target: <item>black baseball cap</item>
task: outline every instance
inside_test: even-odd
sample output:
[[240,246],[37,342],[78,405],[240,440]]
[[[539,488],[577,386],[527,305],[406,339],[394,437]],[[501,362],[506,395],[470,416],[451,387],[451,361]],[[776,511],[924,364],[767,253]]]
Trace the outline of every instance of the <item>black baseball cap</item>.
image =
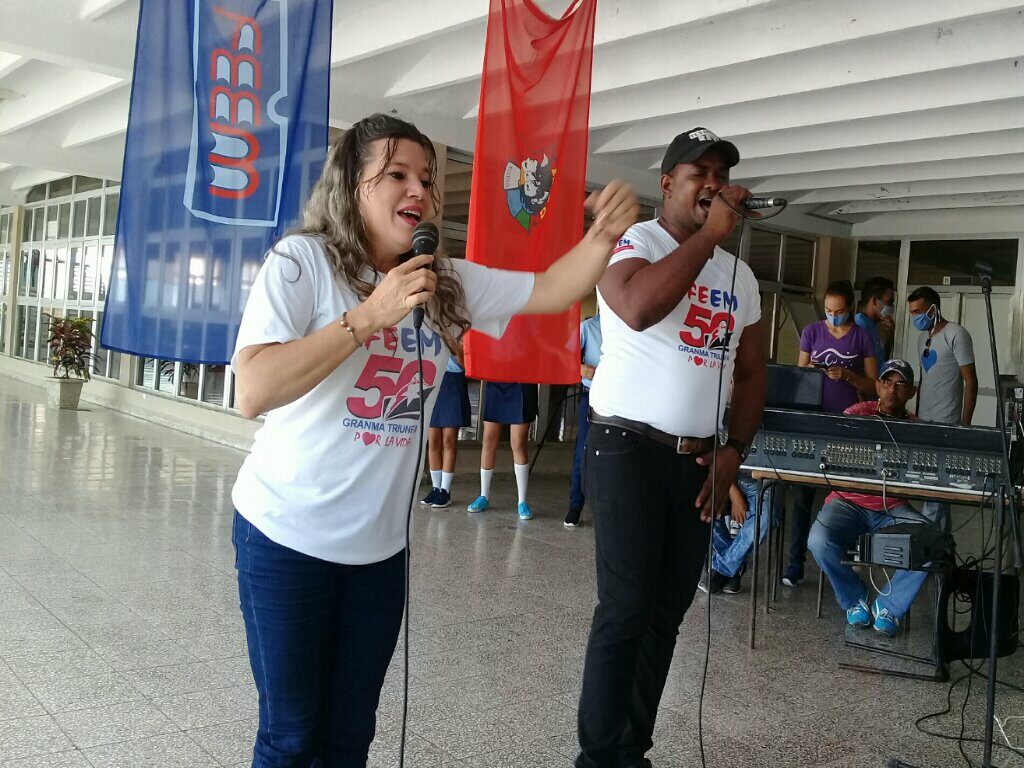
[[661,166],[661,171],[663,175],[670,173],[675,166],[681,163],[690,163],[696,160],[710,149],[718,147],[723,151],[729,167],[735,166],[741,159],[738,150],[734,144],[722,139],[712,132],[702,127],[697,127],[679,134],[675,137],[666,151]]
[[890,373],[895,373],[901,376],[907,384],[914,386],[914,372],[912,366],[904,360],[895,358],[887,361],[882,367],[879,378],[883,378]]

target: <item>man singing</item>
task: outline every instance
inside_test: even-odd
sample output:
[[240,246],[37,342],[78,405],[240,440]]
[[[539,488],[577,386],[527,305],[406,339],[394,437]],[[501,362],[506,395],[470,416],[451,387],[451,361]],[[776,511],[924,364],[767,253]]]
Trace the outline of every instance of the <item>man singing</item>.
[[[692,600],[708,549],[709,524],[725,501],[744,454],[757,429],[764,402],[766,374],[758,285],[749,267],[717,246],[732,233],[749,190],[728,184],[729,169],[740,161],[737,147],[700,127],[675,137],[661,165],[662,217],[632,226],[620,240],[598,290],[603,337],[602,356],[591,391],[591,426],[587,443],[586,491],[594,509],[598,595],[587,651],[579,713],[580,752],[576,768],[642,768],[651,764],[643,756],[651,748],[655,719],[682,620]],[[732,394],[727,442],[720,447],[715,440],[730,390]],[[709,469],[717,453],[713,496]]]

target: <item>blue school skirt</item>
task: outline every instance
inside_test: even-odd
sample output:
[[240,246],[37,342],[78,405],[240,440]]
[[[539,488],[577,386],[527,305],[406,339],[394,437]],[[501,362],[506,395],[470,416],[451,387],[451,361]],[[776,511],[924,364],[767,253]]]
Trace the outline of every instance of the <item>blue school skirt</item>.
[[488,382],[486,389],[483,420],[503,424],[513,424],[532,423],[537,416],[538,388],[536,384],[504,383]]
[[464,372],[453,372],[449,371],[444,374],[440,387],[437,400],[431,417],[430,428],[455,428],[466,427],[471,424],[471,409],[466,378]]

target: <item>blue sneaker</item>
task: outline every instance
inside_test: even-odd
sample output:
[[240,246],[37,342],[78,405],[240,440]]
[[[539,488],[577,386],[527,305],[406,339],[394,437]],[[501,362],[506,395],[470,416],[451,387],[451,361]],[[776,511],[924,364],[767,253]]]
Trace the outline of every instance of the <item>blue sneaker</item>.
[[450,492],[442,489],[437,489],[437,494],[430,505],[433,508],[447,508],[451,504]]
[[484,511],[489,508],[489,503],[488,498],[482,495],[477,497],[478,498],[468,505],[467,510],[473,513],[479,513]]
[[876,599],[873,609],[875,617],[873,626],[875,630],[889,638],[893,637],[898,633],[899,619],[892,614],[888,609],[882,607]]
[[526,502],[518,503],[518,515],[520,520],[529,520],[533,518],[533,514],[531,509]]
[[441,488],[434,487],[428,494],[428,495],[421,500],[420,504],[424,506],[429,506],[433,505],[436,500],[438,495],[441,491]]
[[861,598],[855,606],[847,610],[847,620],[849,625],[856,627],[868,627],[871,623],[871,612],[865,600]]

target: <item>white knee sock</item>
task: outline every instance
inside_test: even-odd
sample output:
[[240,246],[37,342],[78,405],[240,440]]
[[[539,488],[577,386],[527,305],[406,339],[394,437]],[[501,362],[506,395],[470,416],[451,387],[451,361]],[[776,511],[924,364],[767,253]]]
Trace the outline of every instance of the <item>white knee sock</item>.
[[529,478],[529,463],[525,464],[514,464],[515,474],[519,498],[518,503],[525,503],[526,501]]
[[486,498],[489,497],[489,492],[493,473],[493,469],[487,469],[481,468],[480,473],[481,488],[480,495]]
[[442,470],[430,470],[430,474],[433,488],[437,488],[441,487],[442,477]]
[[441,475],[440,485],[439,487],[443,490],[450,493],[454,477],[454,473],[442,472]]

